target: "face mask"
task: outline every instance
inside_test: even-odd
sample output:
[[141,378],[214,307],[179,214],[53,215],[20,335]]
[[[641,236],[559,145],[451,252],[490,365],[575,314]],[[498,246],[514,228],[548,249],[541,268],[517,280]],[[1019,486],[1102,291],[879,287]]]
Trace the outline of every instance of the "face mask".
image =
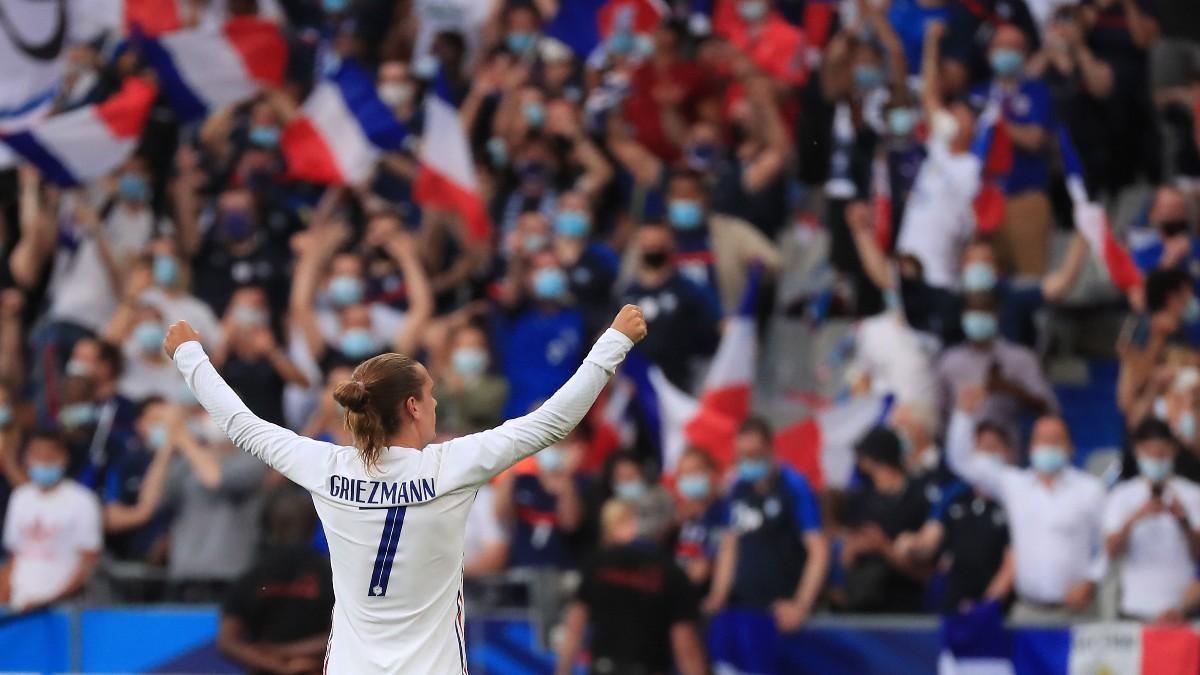
[[703,225],[704,213],[700,204],[694,201],[677,199],[669,202],[668,209],[668,220],[673,227],[682,230],[693,230]]
[[1186,411],[1180,415],[1177,424],[1177,432],[1183,441],[1190,442],[1195,441],[1197,430],[1197,425],[1195,415],[1190,411]]
[[549,243],[547,238],[544,235],[538,234],[523,236],[522,248],[525,253],[530,254],[536,253],[545,249]]
[[146,352],[154,352],[160,348],[165,338],[165,331],[159,323],[151,321],[145,321],[138,324],[135,328],[132,335],[133,341],[137,344],[139,348]]
[[228,240],[236,242],[240,242],[249,238],[253,233],[253,229],[249,218],[245,212],[238,210],[223,213],[220,220],[221,231]]
[[147,202],[149,195],[149,187],[145,179],[135,174],[127,173],[121,175],[118,181],[117,191],[120,198],[126,201],[141,203]]
[[79,360],[72,359],[68,361],[65,367],[65,374],[69,377],[88,377],[90,374],[90,368],[88,364]]
[[234,322],[243,327],[258,327],[266,324],[268,318],[265,312],[255,307],[244,305],[235,305],[232,310],[232,315]]
[[489,139],[486,145],[486,149],[492,164],[495,167],[505,167],[508,163],[508,159],[507,148],[504,140],[498,137],[494,137]]
[[995,336],[997,331],[997,320],[994,314],[985,311],[971,310],[963,313],[961,324],[964,333],[971,342],[983,342],[989,340]]
[[423,81],[428,81],[433,79],[437,74],[440,68],[440,61],[435,55],[426,55],[418,58],[413,64],[413,74],[419,79]]
[[548,300],[553,301],[561,299],[567,292],[567,278],[561,269],[551,267],[542,269],[535,273],[533,284],[534,295],[540,300]]
[[992,51],[989,58],[993,71],[1000,76],[1014,76],[1018,74],[1022,71],[1024,58],[1020,51],[1008,48],[999,48]]
[[1189,301],[1181,317],[1184,322],[1190,324],[1197,323],[1200,319],[1200,303],[1195,296],[1189,298]]
[[669,253],[665,250],[649,250],[642,253],[642,262],[648,269],[660,269],[668,263],[669,259]]
[[967,265],[964,269],[962,275],[962,282],[963,290],[969,293],[990,291],[995,287],[997,280],[994,268],[987,263],[975,262]]
[[536,460],[539,467],[542,471],[549,472],[554,472],[560,469],[564,462],[563,452],[558,447],[552,446],[543,450],[536,455]]
[[768,10],[768,6],[765,0],[744,0],[738,4],[737,8],[739,16],[744,20],[748,22],[757,22],[766,16]]
[[328,14],[339,14],[345,11],[347,8],[349,0],[323,0],[322,4],[324,11]]
[[506,45],[510,52],[519,55],[523,55],[529,51],[534,45],[535,41],[535,37],[533,34],[524,32],[512,32],[507,35],[506,40]]
[[88,402],[83,402],[64,406],[59,412],[58,420],[65,427],[73,429],[81,428],[89,425],[95,422],[97,418],[97,412],[95,404]]
[[1066,451],[1058,446],[1050,445],[1037,445],[1030,451],[1030,465],[1036,472],[1046,475],[1051,475],[1057,473],[1067,465],[1068,459]]
[[929,449],[924,452],[920,461],[920,465],[927,470],[934,470],[939,466],[940,460],[938,453],[933,449]]
[[896,436],[900,444],[902,456],[907,458],[913,454],[914,448],[910,438],[900,428],[893,428],[893,432]]
[[329,292],[330,298],[335,305],[342,307],[358,304],[362,301],[364,293],[362,281],[356,277],[348,275],[338,275],[331,279],[329,285]]
[[486,371],[489,360],[487,352],[477,348],[461,348],[454,351],[451,357],[452,367],[462,377],[470,379],[479,377]]
[[278,146],[280,135],[280,131],[277,127],[269,126],[255,126],[250,129],[248,139],[251,144],[258,147],[266,149],[272,149]]
[[640,481],[628,481],[617,484],[614,488],[614,495],[619,499],[627,501],[635,501],[639,500],[646,494],[647,490],[646,485]]
[[610,52],[623,55],[627,54],[633,51],[635,47],[635,40],[633,34],[625,31],[620,31],[613,34],[608,41],[608,48]]
[[634,53],[642,58],[647,58],[651,56],[655,53],[656,47],[653,39],[650,35],[644,34],[640,34],[634,37]]
[[203,416],[192,418],[188,424],[189,430],[196,439],[208,446],[212,447],[224,444],[228,439],[226,434],[211,416],[203,415]]
[[149,430],[146,437],[146,444],[152,450],[157,451],[162,449],[167,445],[169,438],[169,432],[166,424],[155,424]]
[[544,122],[545,116],[545,111],[543,106],[538,103],[531,102],[524,104],[522,109],[525,120],[528,125],[533,128],[541,128]]
[[771,468],[770,462],[764,459],[744,459],[737,462],[736,468],[738,477],[741,481],[752,483],[758,482],[764,479],[769,475]]
[[387,105],[394,108],[406,105],[411,101],[413,95],[413,91],[410,85],[403,83],[385,83],[380,85],[377,91],[379,98]]
[[568,210],[563,210],[556,214],[554,223],[556,233],[561,236],[574,239],[584,238],[588,232],[590,223],[588,215],[580,211]]
[[1170,476],[1172,470],[1172,461],[1169,459],[1159,459],[1147,457],[1138,457],[1137,461],[1139,473],[1153,483],[1160,483]]
[[59,465],[37,464],[31,464],[29,471],[29,477],[32,482],[42,488],[48,488],[53,486],[61,480],[64,474],[64,467]]
[[883,78],[882,71],[877,67],[864,65],[854,66],[853,74],[855,87],[858,91],[863,92],[871,90],[880,87],[883,83]]
[[912,108],[899,107],[890,109],[887,114],[887,120],[889,129],[893,136],[904,137],[910,135],[916,127],[917,119],[917,114]]
[[373,353],[376,349],[372,335],[366,328],[349,329],[342,335],[339,345],[340,351],[346,356],[352,359],[361,359]]
[[702,474],[688,474],[680,477],[677,483],[677,487],[680,494],[686,498],[696,500],[703,499],[709,495],[711,488],[711,481],[708,475]]
[[11,422],[13,418],[13,410],[11,406],[7,404],[0,404],[0,428],[8,426]]
[[167,255],[159,254],[154,257],[152,265],[152,272],[155,283],[161,286],[168,287],[174,285],[178,279],[179,275],[179,264],[174,257]]

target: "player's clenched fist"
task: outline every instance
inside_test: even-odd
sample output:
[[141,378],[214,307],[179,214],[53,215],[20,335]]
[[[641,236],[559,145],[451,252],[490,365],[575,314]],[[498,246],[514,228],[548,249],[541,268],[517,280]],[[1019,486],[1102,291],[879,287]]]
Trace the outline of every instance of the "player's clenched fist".
[[169,358],[173,358],[175,352],[179,346],[188,341],[199,341],[200,337],[198,333],[185,321],[181,321],[174,322],[168,329],[163,344],[164,351]]
[[613,322],[612,327],[627,336],[635,345],[647,336],[647,326],[641,310],[637,305],[628,304],[622,308]]

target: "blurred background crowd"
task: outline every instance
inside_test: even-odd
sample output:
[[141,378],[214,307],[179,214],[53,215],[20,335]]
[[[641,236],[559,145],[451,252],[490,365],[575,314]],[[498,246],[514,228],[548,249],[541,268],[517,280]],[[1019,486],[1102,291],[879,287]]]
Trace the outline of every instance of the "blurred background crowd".
[[[793,631],[815,613],[926,613],[998,601],[1017,619],[1119,617],[1175,622],[1200,609],[1200,362],[1200,245],[1200,12],[1186,0],[180,0],[184,29],[256,14],[277,22],[289,48],[284,84],[186,123],[163,96],[155,101],[134,154],[105,178],[66,190],[22,161],[0,173],[0,447],[6,562],[0,591],[16,612],[67,600],[223,602],[222,648],[260,671],[304,672],[323,651],[332,596],[320,527],[304,494],[230,443],[199,407],[160,348],[166,323],[185,318],[198,330],[215,366],[257,415],[315,438],[351,443],[331,391],[359,361],[389,350],[417,355],[435,377],[440,433],[464,435],[526,413],[565,382],[622,302],[643,307],[650,336],[636,351],[677,390],[699,397],[714,353],[739,311],[751,313],[759,349],[752,382],[754,416],[736,420],[728,455],[693,447],[666,461],[660,419],[636,401],[620,408],[616,387],[567,441],[514,468],[480,492],[469,525],[465,570],[479,603],[542,602],[544,593],[510,588],[512,579],[533,579],[568,602],[557,642],[568,663],[592,622],[592,654],[661,672],[643,653],[689,659],[689,641],[646,625],[686,626],[710,616],[709,650],[738,649],[720,620],[730,609],[760,610],[774,629]],[[403,149],[383,153],[365,182],[326,186],[292,178],[280,149],[286,126],[322,74],[350,59],[373,73],[376,95],[413,134]],[[427,100],[436,88],[458,108],[492,229],[474,238],[454,210],[423,207],[413,197]],[[56,112],[106,100],[132,75],[153,75],[144,53],[119,30],[71,46]],[[835,411],[877,396],[884,412],[838,449],[817,435],[784,454],[776,431],[805,418],[839,424]],[[1063,145],[1073,139],[1090,203],[1102,206],[1106,237],[1084,237]],[[600,39],[583,54],[572,36],[600,16]],[[848,469],[843,479],[813,469],[837,452]],[[1113,259],[1135,264],[1136,283],[1114,283]]]

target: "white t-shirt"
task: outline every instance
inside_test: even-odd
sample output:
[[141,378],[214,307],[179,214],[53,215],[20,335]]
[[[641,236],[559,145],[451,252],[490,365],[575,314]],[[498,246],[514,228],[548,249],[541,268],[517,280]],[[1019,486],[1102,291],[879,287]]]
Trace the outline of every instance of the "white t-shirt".
[[413,11],[418,23],[418,34],[413,53],[413,59],[429,54],[435,36],[440,32],[453,31],[461,33],[466,43],[464,66],[469,66],[474,60],[479,45],[481,29],[492,14],[496,0],[414,0]]
[[179,320],[187,321],[199,334],[204,344],[210,347],[218,345],[222,340],[222,327],[211,308],[205,303],[192,295],[185,293],[172,297],[159,288],[155,287],[145,291],[140,298],[141,302],[155,308],[161,316],[164,324],[168,326]]
[[100,505],[94,494],[73,480],[64,480],[48,492],[26,483],[11,494],[4,525],[4,545],[13,557],[11,605],[15,607],[50,599],[62,592],[78,568],[82,554],[99,552],[102,542]]
[[[1173,515],[1163,512],[1144,518],[1133,526],[1126,549],[1116,559],[1120,576],[1121,595],[1120,606],[1122,613],[1141,619],[1153,619],[1168,609],[1178,606],[1190,582],[1196,578],[1196,567],[1192,560],[1185,534]],[[1118,483],[1106,500],[1102,522],[1103,533],[1106,537],[1120,530],[1129,517],[1150,499],[1150,482],[1139,477]],[[1192,529],[1200,528],[1200,486],[1181,478],[1170,477],[1163,492],[1165,503],[1179,500]]]
[[576,373],[536,411],[491,430],[416,449],[392,446],[383,452],[377,467],[368,473],[355,449],[308,439],[257,418],[220,377],[197,342],[188,342],[178,348],[174,359],[195,396],[234,443],[311,492],[328,540],[336,601],[325,670],[332,673],[466,673],[462,577],[466,522],[477,490],[498,473],[542,449],[561,441],[583,418],[633,344],[627,337],[610,328],[598,341]]
[[927,155],[919,169],[905,207],[896,248],[898,252],[911,254],[919,259],[924,269],[924,280],[931,286],[954,290],[959,286],[960,255],[975,228],[973,201],[980,186],[980,159],[971,153],[952,154],[944,140],[932,138],[927,143]]
[[900,402],[917,402],[926,404],[936,409],[939,402],[939,391],[932,360],[923,346],[920,335],[906,324],[899,313],[890,311],[862,320],[857,330],[855,358],[851,365],[852,371],[870,377],[873,392],[880,395],[893,394]]
[[504,530],[497,516],[494,499],[494,489],[489,485],[483,485],[479,490],[467,517],[464,545],[464,562],[468,564],[492,546],[507,540]]
[[178,399],[183,383],[178,371],[170,360],[164,358],[156,362],[147,360],[139,346],[127,343],[123,348],[125,361],[123,371],[117,386],[118,393],[131,401],[138,402],[152,396],[160,396],[172,402]]
[[[114,289],[109,275],[105,268],[95,239],[91,237],[79,237],[68,232],[59,242],[48,292],[51,302],[48,314],[53,320],[70,321],[100,334],[117,308],[120,289]],[[154,221],[152,212],[147,208],[135,213],[117,204],[103,224],[103,234],[117,265],[121,265],[146,247],[151,239]]]

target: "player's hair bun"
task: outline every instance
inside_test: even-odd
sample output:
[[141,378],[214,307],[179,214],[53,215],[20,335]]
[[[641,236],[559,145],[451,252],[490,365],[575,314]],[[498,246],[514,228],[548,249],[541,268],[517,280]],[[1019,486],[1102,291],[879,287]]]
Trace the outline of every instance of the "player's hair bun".
[[360,380],[347,380],[337,386],[332,397],[349,412],[361,413],[366,410],[370,397],[365,385]]

